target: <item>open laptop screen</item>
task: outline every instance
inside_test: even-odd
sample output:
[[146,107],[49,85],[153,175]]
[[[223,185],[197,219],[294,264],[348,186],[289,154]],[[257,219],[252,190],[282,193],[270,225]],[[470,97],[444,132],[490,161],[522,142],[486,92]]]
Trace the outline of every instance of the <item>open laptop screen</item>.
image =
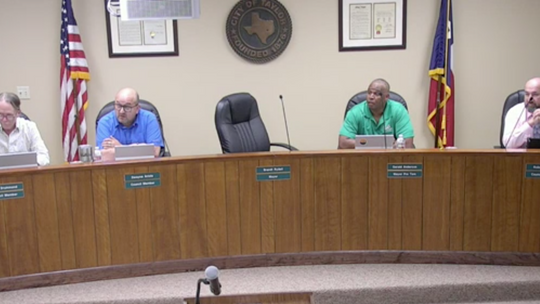
[[133,145],[121,146],[115,147],[115,161],[124,160],[148,159],[154,158],[154,145],[148,144],[139,144],[137,145]]
[[16,153],[12,153],[0,154],[0,169],[28,168],[37,167],[37,152],[18,152]]
[[355,149],[393,149],[394,138],[393,135],[357,135],[355,138]]

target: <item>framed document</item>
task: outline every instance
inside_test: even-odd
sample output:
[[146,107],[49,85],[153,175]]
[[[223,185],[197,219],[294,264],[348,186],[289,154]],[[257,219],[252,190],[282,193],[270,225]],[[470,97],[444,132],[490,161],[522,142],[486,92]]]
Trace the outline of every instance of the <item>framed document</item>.
[[119,17],[112,15],[105,8],[106,18],[106,24],[109,54],[109,58],[118,57],[133,57],[156,56],[178,56],[177,25],[177,20],[156,20],[134,21],[124,21]]
[[387,50],[388,49],[406,49],[406,12],[407,0],[339,0],[339,51]]

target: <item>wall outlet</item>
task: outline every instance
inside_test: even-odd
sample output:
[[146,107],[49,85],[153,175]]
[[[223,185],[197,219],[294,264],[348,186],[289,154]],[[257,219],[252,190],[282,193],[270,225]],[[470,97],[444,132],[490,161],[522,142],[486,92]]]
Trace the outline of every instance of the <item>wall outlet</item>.
[[30,99],[30,90],[29,86],[17,86],[17,93],[20,99],[22,100],[26,100]]

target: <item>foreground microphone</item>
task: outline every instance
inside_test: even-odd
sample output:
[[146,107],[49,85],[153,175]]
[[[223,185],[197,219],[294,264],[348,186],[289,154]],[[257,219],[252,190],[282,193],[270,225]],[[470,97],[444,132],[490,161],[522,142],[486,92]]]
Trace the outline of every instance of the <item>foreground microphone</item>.
[[284,104],[283,97],[282,95],[279,95],[280,101],[281,99],[283,113],[285,124],[286,132],[287,136],[288,146],[291,147],[289,133],[287,120],[285,110]]
[[217,267],[213,266],[210,266],[206,268],[205,273],[206,279],[209,283],[210,287],[210,291],[215,295],[220,295],[221,291],[221,285],[218,278],[219,276],[219,271]]

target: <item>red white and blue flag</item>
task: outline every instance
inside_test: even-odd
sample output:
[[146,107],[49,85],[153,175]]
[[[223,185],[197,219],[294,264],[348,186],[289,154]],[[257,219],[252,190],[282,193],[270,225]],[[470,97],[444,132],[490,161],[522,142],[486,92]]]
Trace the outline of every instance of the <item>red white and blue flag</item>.
[[71,0],[62,0],[61,25],[61,36],[60,47],[61,61],[60,84],[61,104],[62,126],[62,139],[64,155],[64,160],[68,162],[79,160],[78,151],[78,145],[87,143],[87,131],[85,118],[85,114],[88,104],[87,82],[90,78],[89,70],[77,24],[73,12]]
[[[432,134],[437,137],[435,147],[439,148],[443,148],[447,146],[454,146],[454,107],[455,85],[453,70],[453,44],[454,40],[452,6],[451,0],[441,0],[440,12],[433,44],[429,74],[431,81],[428,105],[428,116],[427,118],[428,126]],[[437,103],[439,111],[437,112]]]

